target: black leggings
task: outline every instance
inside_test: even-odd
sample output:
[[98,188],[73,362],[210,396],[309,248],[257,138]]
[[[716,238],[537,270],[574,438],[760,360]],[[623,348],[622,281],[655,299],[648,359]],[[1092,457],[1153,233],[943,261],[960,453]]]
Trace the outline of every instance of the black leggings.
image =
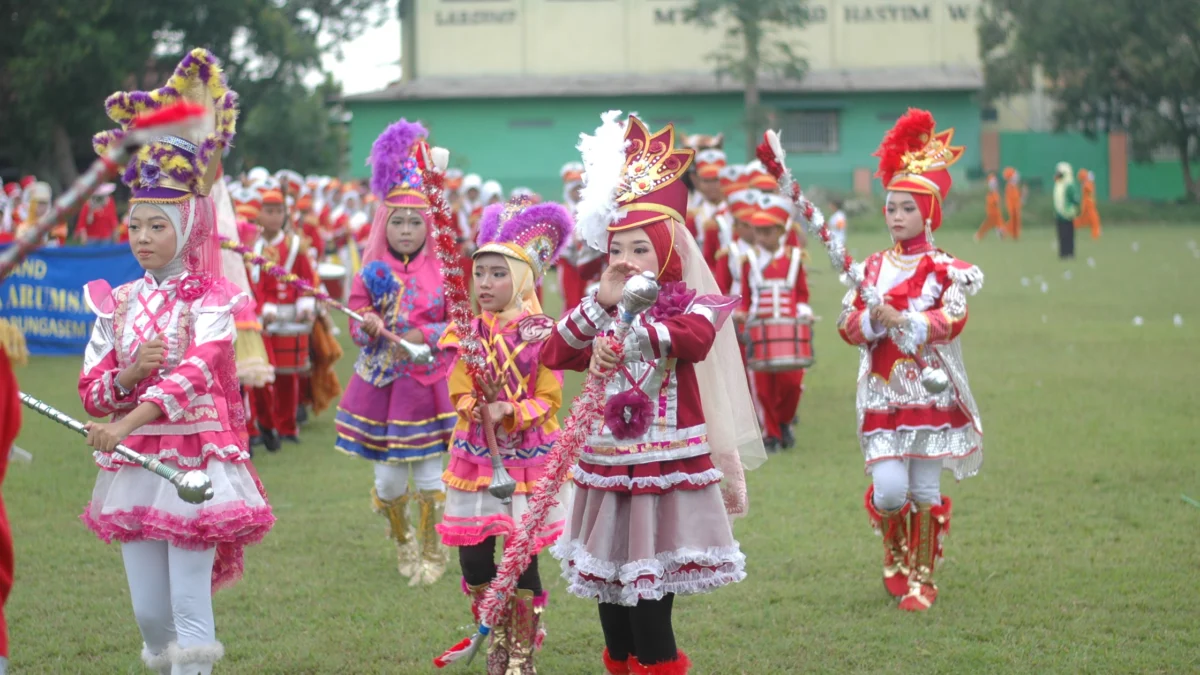
[[[462,574],[468,585],[476,586],[490,582],[496,575],[497,567],[494,559],[495,553],[496,537],[492,536],[475,545],[459,547],[458,552]],[[536,596],[543,591],[538,570],[538,559],[536,555],[531,557],[530,564],[517,580],[517,588],[533,591]]]
[[671,619],[674,595],[667,594],[660,600],[641,600],[633,607],[607,603],[599,603],[599,613],[606,644],[610,657],[618,661],[623,661],[633,654],[643,666],[674,661],[678,655]]

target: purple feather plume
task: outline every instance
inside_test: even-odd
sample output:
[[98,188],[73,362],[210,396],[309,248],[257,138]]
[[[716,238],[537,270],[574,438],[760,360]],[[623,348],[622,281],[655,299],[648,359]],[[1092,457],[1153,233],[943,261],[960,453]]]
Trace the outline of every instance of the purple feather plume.
[[479,231],[476,243],[477,247],[497,241],[497,236],[500,230],[500,218],[507,205],[502,203],[497,203],[485,207],[480,218],[479,225]]
[[411,156],[414,145],[429,134],[419,122],[409,122],[402,117],[400,120],[388,126],[373,144],[367,164],[372,167],[372,176],[370,186],[373,193],[382,201],[386,198],[404,161]]
[[505,204],[496,204],[486,207],[481,217],[477,247],[490,243],[512,243],[527,249],[533,239],[553,241],[553,248],[549,250],[539,250],[535,253],[540,260],[542,269],[549,269],[569,244],[574,227],[574,222],[568,210],[556,202],[529,203],[527,198],[519,197]]

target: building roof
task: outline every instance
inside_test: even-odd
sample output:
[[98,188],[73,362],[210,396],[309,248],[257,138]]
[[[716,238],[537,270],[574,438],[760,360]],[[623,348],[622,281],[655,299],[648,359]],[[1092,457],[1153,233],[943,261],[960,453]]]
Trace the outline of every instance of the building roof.
[[[518,98],[627,95],[657,95],[738,92],[743,88],[732,79],[701,73],[675,73],[658,75],[626,74],[604,75],[431,77],[396,83],[383,90],[344,97],[347,102],[481,98]],[[828,93],[851,92],[948,91],[976,90],[983,88],[982,70],[973,66],[920,67],[823,70],[810,71],[799,81],[765,76],[759,81],[763,93]]]

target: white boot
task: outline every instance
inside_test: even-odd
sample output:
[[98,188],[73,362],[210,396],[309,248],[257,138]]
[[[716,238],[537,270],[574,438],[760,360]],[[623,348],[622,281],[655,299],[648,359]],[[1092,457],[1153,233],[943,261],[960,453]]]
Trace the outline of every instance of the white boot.
[[168,651],[172,667],[169,675],[211,675],[214,664],[224,656],[224,648],[220,642],[214,642],[209,644],[183,648],[173,643]]
[[146,667],[158,675],[171,675],[172,666],[169,654],[170,649],[174,647],[176,643],[171,643],[168,647],[159,654],[155,654],[149,650],[149,648],[144,642],[141,657]]

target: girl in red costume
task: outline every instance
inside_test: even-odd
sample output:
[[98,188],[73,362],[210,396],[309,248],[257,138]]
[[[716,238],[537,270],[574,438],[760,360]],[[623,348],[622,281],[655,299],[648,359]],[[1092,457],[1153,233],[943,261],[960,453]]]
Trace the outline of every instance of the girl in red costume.
[[[687,655],[676,647],[672,618],[674,596],[706,593],[745,578],[745,558],[732,532],[729,516],[746,513],[746,494],[742,459],[750,469],[765,459],[732,325],[727,319],[738,301],[721,295],[696,242],[683,225],[687,193],[681,178],[692,160],[692,150],[678,150],[671,125],[653,135],[635,116],[621,122],[612,110],[594,136],[584,136],[580,143],[587,175],[577,219],[589,246],[608,249],[608,263],[598,291],[565,315],[547,341],[542,357],[546,368],[613,373],[606,386],[608,405],[587,441],[574,472],[576,491],[566,532],[551,552],[561,561],[570,594],[597,601],[606,648],[602,659],[609,674],[684,675],[691,667]],[[604,336],[611,335],[626,279],[646,271],[654,275],[661,287],[656,304],[634,320],[619,357]]]
[[[967,321],[967,296],[979,291],[984,277],[978,268],[933,247],[933,233],[942,223],[942,205],[952,184],[948,169],[961,155],[963,148],[950,146],[954,130],[936,132],[932,114],[912,108],[887,135],[876,154],[880,159],[879,175],[887,192],[886,224],[896,246],[870,256],[861,267],[864,293],[853,290],[846,296],[837,327],[843,339],[861,349],[857,403],[860,442],[873,483],[865,495],[865,507],[884,544],[884,585],[903,611],[923,611],[932,606],[938,594],[933,575],[951,519],[951,500],[940,492],[940,473],[947,469],[959,480],[977,473],[982,463],[982,428],[978,411],[969,389],[958,337]],[[922,386],[921,369],[913,355],[919,353],[930,367],[945,369],[950,384],[941,392],[931,393]]]

